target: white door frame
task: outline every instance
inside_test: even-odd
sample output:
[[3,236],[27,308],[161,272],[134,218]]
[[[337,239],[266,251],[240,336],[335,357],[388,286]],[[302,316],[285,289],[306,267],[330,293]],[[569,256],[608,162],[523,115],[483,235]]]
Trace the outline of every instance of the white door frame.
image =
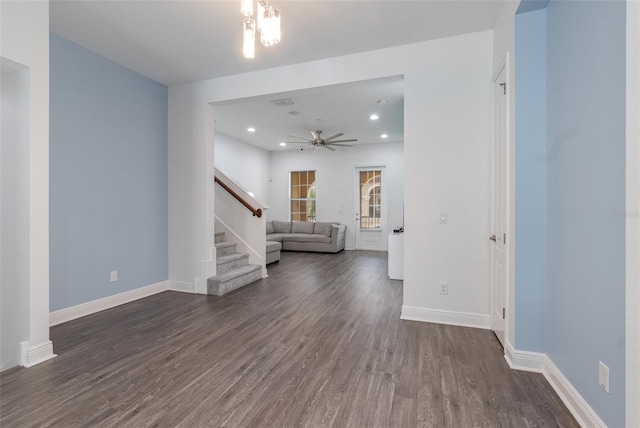
[[[354,166],[353,174],[354,180],[353,185],[354,193],[353,197],[354,201],[353,223],[354,227],[354,249],[370,250],[375,251],[387,251],[388,219],[388,187],[386,170],[388,164],[374,164],[372,165],[360,165]],[[381,170],[381,193],[382,197],[381,204],[381,218],[380,239],[380,246],[376,248],[359,248],[358,240],[360,227],[359,228],[360,208],[359,172],[363,170]]]
[[[504,241],[504,293],[503,300],[505,315],[504,322],[504,347],[506,352],[508,347],[510,319],[513,315],[510,309],[510,274],[511,262],[510,257],[511,251],[510,247],[514,237],[509,236],[510,229],[511,201],[511,173],[510,122],[511,118],[510,107],[510,97],[509,92],[512,88],[510,78],[510,56],[508,50],[503,60],[495,72],[491,82],[491,210],[491,234],[500,232],[494,231],[496,190],[494,185],[495,163],[495,141],[497,133],[495,126],[495,107],[494,85],[502,83],[497,80],[504,71],[504,79],[506,86],[505,106],[504,131],[505,138],[504,145],[504,226],[504,232],[506,237]],[[494,276],[494,251],[492,247],[491,254],[490,268],[491,276],[490,280],[491,286],[491,327],[494,332],[494,313],[501,308],[495,308],[494,296],[496,283]],[[496,239],[504,239],[502,235]]]
[[640,266],[637,262],[640,258],[640,221],[637,216],[640,211],[640,125],[637,118],[640,113],[640,82],[638,78],[640,69],[640,52],[638,48],[640,41],[640,3],[636,1],[628,1],[626,11],[627,26],[626,71],[626,214],[626,315],[625,367],[626,419],[626,426],[640,426],[640,366],[640,286]]

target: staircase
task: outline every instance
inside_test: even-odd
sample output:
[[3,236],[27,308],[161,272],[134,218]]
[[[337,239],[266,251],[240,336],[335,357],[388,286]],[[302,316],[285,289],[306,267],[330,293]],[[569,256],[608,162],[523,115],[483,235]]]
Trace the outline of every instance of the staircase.
[[252,265],[248,263],[249,259],[249,254],[236,252],[236,243],[229,242],[225,242],[225,232],[215,233],[215,243],[217,258],[217,275],[207,279],[207,286],[208,294],[220,296],[226,293],[258,280],[262,278],[262,269],[260,265]]

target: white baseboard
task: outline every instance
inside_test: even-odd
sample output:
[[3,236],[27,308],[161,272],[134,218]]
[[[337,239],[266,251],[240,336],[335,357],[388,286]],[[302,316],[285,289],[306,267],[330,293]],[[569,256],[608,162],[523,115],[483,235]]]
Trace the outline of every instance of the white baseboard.
[[606,428],[605,424],[601,419],[578,392],[569,381],[555,365],[549,357],[545,355],[543,373],[545,377],[578,422],[581,427],[601,427]]
[[489,314],[480,314],[460,312],[448,311],[432,309],[407,306],[402,307],[401,319],[407,320],[445,324],[452,325],[485,329],[490,329],[491,325],[491,320]]
[[[35,365],[56,357],[57,355],[53,353],[53,343],[49,340],[45,342],[35,346],[22,346],[21,365],[27,368],[31,367]],[[26,342],[22,342],[21,345],[24,344],[26,345]]]
[[505,358],[511,369],[527,371],[539,373],[543,373],[546,356],[546,354],[534,352],[515,350],[512,344],[507,340],[505,343]]
[[505,358],[512,369],[542,373],[568,409],[572,414],[580,426],[597,428],[601,427],[606,428],[605,424],[596,413],[546,354],[526,351],[515,350],[511,343],[508,340],[505,345]]
[[194,284],[189,282],[173,281],[168,281],[168,290],[173,291],[189,293],[195,293],[195,288]]
[[108,309],[146,297],[168,290],[170,284],[169,280],[118,294],[67,308],[56,311],[50,313],[50,321],[49,325],[53,326],[85,316]]

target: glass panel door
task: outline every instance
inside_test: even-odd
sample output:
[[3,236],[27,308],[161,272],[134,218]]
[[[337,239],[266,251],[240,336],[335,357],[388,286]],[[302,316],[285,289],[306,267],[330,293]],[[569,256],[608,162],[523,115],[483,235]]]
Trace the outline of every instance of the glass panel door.
[[368,171],[360,171],[359,175],[360,179],[360,228],[369,230],[374,229],[380,229],[381,225],[381,209],[382,205],[381,182],[381,170],[370,170]]

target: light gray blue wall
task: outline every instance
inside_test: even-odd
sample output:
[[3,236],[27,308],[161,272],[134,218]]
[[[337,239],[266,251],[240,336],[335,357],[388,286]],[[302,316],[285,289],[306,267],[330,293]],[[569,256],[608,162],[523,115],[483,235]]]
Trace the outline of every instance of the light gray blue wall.
[[544,328],[546,273],[546,210],[546,9],[516,15],[515,36],[516,113],[515,124],[515,186],[516,198],[515,303],[516,307],[515,332],[515,349],[536,352],[544,352]]
[[[625,425],[625,346],[625,151],[625,1],[551,1],[547,8],[547,243],[548,283],[546,295],[546,353],[609,427],[620,427]],[[610,395],[601,389],[598,383],[598,360],[610,366]]]
[[[166,280],[168,276],[168,217],[167,110],[167,88],[52,33],[50,44],[50,309],[54,311]],[[111,270],[118,270],[118,282],[110,282]]]

